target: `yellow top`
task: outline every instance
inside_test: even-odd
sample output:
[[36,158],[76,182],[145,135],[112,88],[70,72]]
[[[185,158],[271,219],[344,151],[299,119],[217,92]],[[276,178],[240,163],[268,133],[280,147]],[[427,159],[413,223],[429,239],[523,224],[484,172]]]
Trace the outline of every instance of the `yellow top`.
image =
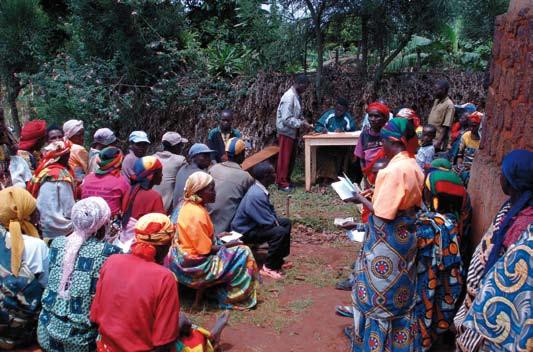
[[186,201],[180,210],[178,218],[177,228],[178,234],[178,247],[189,255],[209,255],[213,243],[214,227],[207,210],[204,206],[188,201]]

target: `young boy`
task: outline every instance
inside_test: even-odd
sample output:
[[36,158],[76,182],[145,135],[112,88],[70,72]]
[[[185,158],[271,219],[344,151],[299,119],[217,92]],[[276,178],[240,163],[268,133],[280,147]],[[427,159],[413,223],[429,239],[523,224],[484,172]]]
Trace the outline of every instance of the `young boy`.
[[416,155],[416,161],[420,167],[424,170],[428,169],[430,164],[433,160],[435,153],[435,148],[433,142],[436,136],[436,130],[435,126],[427,124],[423,127],[421,141],[421,145]]
[[176,344],[176,352],[211,352],[215,351],[220,340],[221,334],[229,319],[229,312],[227,311],[218,317],[213,328],[209,331],[203,328],[193,325],[189,319],[184,314],[180,312],[179,324],[180,336]]

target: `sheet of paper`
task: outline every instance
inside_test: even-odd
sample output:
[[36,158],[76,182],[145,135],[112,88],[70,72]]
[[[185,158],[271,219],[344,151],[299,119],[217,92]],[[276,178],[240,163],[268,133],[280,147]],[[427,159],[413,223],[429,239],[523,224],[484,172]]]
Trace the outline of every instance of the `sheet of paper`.
[[341,199],[341,200],[345,200],[349,198],[353,197],[353,189],[347,186],[345,181],[339,181],[331,184],[331,187],[334,189]]
[[347,223],[349,222],[353,222],[354,220],[354,218],[353,217],[350,217],[346,218],[335,218],[334,221],[334,225],[338,226],[342,226]]
[[350,230],[346,232],[347,235],[350,240],[356,242],[361,242],[361,244],[364,240],[365,233],[364,231]]
[[220,240],[225,243],[240,239],[243,235],[237,232],[231,230],[230,235],[228,235],[220,238]]

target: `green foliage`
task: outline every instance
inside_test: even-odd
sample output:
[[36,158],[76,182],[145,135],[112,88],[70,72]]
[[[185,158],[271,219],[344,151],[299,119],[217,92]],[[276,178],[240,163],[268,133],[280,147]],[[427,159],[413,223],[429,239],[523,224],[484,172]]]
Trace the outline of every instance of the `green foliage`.
[[40,7],[38,0],[2,0],[0,3],[0,71],[4,79],[18,72],[29,71],[31,72],[37,69],[39,61],[43,54],[47,36],[47,17]]

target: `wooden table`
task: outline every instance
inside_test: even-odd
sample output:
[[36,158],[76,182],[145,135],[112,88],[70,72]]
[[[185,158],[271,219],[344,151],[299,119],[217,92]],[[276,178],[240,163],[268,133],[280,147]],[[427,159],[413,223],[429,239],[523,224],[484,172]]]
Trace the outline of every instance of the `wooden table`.
[[355,132],[334,133],[320,134],[312,134],[303,136],[305,144],[305,190],[310,192],[312,184],[316,178],[316,152],[318,147],[323,146],[356,146],[360,134],[360,130]]

